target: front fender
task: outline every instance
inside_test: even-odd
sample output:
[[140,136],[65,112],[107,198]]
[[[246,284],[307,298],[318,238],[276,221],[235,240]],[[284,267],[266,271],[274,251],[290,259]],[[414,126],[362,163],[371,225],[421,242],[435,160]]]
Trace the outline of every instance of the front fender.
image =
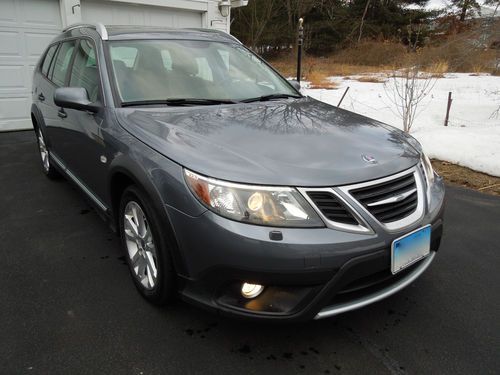
[[107,197],[115,225],[118,229],[118,214],[120,198],[113,189],[118,174],[125,176],[146,193],[162,218],[166,234],[170,236],[177,246],[172,255],[177,272],[184,274],[185,264],[176,241],[176,227],[169,214],[167,207],[172,207],[191,216],[198,216],[207,210],[193,198],[184,181],[182,167],[151,149],[131,136],[127,136],[126,140],[122,139],[122,147],[127,147],[122,152],[118,152],[110,163],[107,184]]

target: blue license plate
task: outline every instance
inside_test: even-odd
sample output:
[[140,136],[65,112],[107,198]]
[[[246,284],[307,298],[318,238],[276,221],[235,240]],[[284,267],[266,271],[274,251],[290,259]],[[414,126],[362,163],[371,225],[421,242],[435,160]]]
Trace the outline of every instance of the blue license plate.
[[394,274],[413,264],[426,256],[430,253],[431,229],[431,225],[427,225],[393,241],[391,249],[391,272]]

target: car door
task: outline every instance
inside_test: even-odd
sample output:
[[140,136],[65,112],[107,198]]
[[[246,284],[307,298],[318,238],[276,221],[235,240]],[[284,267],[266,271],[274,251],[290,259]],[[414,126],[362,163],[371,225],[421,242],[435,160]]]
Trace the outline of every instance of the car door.
[[56,87],[50,78],[51,68],[56,55],[60,43],[55,43],[47,49],[43,62],[40,69],[40,75],[35,83],[33,100],[37,103],[38,108],[42,114],[45,126],[46,137],[50,138],[51,129],[56,126],[60,119],[57,115],[57,108],[54,103],[53,100],[54,91]]
[[[104,109],[101,105],[101,110],[96,113],[80,110],[66,108],[62,110],[64,114],[61,120],[61,127],[64,131],[64,149],[61,156],[64,160],[68,169],[97,197],[104,198],[107,166],[107,158],[106,149],[101,127],[103,123]],[[75,53],[71,64],[67,83],[68,87],[83,87],[87,92],[90,101],[96,103],[102,103],[102,97],[100,77],[96,56],[95,43],[91,40],[86,38],[79,40],[75,48]]]
[[57,157],[64,158],[65,140],[67,137],[65,129],[63,128],[62,117],[64,117],[64,111],[57,107],[53,101],[55,89],[65,86],[69,70],[70,64],[76,44],[76,40],[70,40],[61,42],[53,59],[47,74],[47,80],[45,81],[40,93],[44,96],[45,109],[46,113],[43,113],[46,126],[47,134],[50,140],[51,153]]

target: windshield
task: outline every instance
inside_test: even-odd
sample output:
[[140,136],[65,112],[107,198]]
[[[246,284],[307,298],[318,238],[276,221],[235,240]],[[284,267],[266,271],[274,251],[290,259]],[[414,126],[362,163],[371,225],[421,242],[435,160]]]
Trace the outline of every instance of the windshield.
[[201,99],[217,103],[217,101],[240,101],[272,95],[295,96],[299,95],[285,80],[249,51],[241,45],[207,41],[165,40],[132,40],[130,41],[114,41],[109,43],[109,48],[117,90],[122,103],[147,102],[157,102],[174,99]]

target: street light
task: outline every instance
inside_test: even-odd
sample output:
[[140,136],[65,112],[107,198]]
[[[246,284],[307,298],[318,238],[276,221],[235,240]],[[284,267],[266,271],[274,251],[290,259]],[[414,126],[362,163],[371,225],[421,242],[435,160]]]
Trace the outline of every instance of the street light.
[[230,10],[231,6],[231,2],[228,0],[221,0],[219,3],[219,8],[220,12],[223,17],[228,17],[229,15]]

